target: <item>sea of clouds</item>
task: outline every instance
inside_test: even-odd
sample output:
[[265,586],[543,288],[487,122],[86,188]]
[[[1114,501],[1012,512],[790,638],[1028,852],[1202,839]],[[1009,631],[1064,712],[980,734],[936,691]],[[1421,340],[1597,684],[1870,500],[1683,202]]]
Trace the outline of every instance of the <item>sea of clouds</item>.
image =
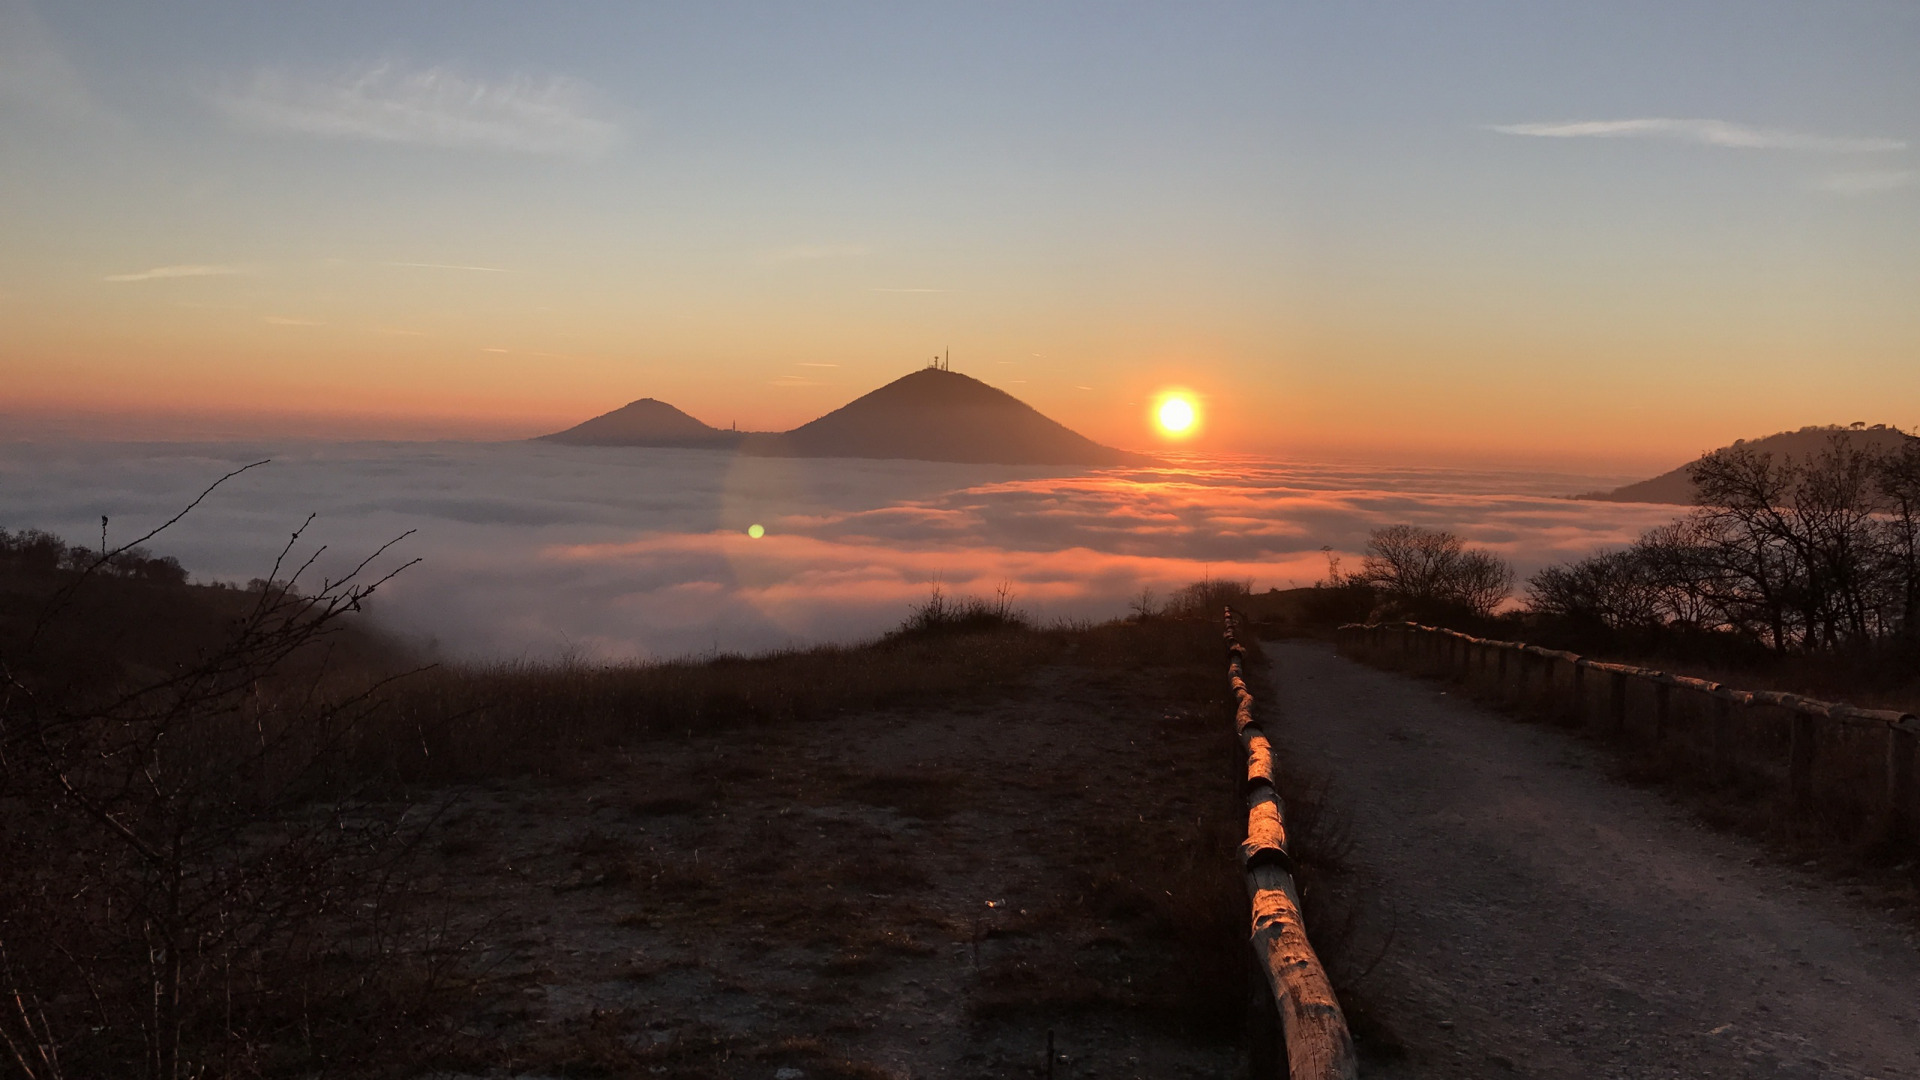
[[697,450],[568,447],[538,443],[0,443],[0,527],[49,529],[76,543],[98,544],[104,514],[110,543],[129,541],[175,514],[218,477],[252,461],[272,460],[227,482],[148,547],[178,557],[199,580],[264,577],[293,531],[314,514],[295,550],[325,547],[314,573],[337,575],[391,539],[410,532],[374,569],[419,558],[373,601],[374,616],[390,628],[457,658],[668,657],[864,639],[898,624],[936,583],[951,595],[988,595],[1007,583],[1018,605],[1038,617],[1108,618],[1123,615],[1144,587],[1165,594],[1200,577],[1251,579],[1256,589],[1309,584],[1327,575],[1327,547],[1353,568],[1372,528],[1399,522],[1453,530],[1510,558],[1522,573],[1630,539],[1675,515],[1672,507],[1569,501],[1563,496],[1631,478],[1234,460],[1141,469],[1092,470],[833,459],[773,460]]

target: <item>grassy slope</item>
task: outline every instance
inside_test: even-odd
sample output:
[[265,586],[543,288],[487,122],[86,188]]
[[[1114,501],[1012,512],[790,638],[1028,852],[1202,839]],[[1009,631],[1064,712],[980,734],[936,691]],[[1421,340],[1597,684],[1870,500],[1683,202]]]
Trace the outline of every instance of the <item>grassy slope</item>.
[[[293,1075],[325,1059],[350,1072],[511,1064],[574,1074],[759,1075],[768,1063],[792,1061],[815,1075],[879,1075],[895,1061],[945,1059],[964,1067],[1023,1067],[1051,1029],[1079,1056],[1109,1054],[1109,1068],[1218,1072],[1234,1060],[1244,998],[1244,902],[1234,857],[1243,822],[1217,629],[1205,621],[1157,620],[1087,629],[909,633],[861,647],[660,665],[440,667],[394,683],[321,764],[340,801],[257,807],[258,820],[230,843],[255,844],[330,819],[402,823],[376,861],[393,876],[355,905],[381,908],[313,927],[354,935],[304,951],[330,990],[321,1016],[271,978],[249,989],[249,1026],[227,1022],[215,997],[186,1000],[186,1060],[217,1075]],[[253,599],[246,591],[124,580],[90,581],[29,655],[20,646],[61,580],[0,579],[0,626],[12,670],[51,694],[162,679],[215,649]],[[344,693],[407,663],[376,635],[349,628],[297,663],[275,705],[295,721],[309,696]],[[139,1060],[137,1031],[102,1040],[84,999],[53,1002],[45,1020],[87,1068]],[[41,799],[5,820],[31,825],[19,852],[41,852],[59,829],[89,827],[43,785],[0,786],[0,800]],[[85,865],[15,866],[15,888],[85,889]],[[918,1031],[871,1020],[932,985]],[[217,846],[203,855],[210,873],[236,852]],[[124,906],[61,916],[120,920]],[[286,986],[316,986],[312,972],[288,970]],[[619,957],[610,970],[579,959]],[[277,898],[248,898],[270,914]]]

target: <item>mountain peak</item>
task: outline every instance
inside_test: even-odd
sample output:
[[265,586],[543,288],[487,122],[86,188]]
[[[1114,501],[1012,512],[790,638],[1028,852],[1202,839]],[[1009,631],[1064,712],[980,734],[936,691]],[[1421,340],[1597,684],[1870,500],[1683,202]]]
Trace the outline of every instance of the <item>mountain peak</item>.
[[784,435],[779,448],[767,451],[784,455],[889,458],[1008,464],[1113,465],[1145,463],[1150,458],[1100,445],[1057,423],[1011,395],[971,377],[943,369],[927,368],[912,372]]
[[789,432],[753,436],[712,428],[665,403],[648,397],[544,439],[574,444],[738,447],[744,453],[760,456],[888,458],[974,463],[1101,466],[1151,463],[1151,457],[1103,446],[1053,421],[1010,394],[964,374],[929,366],[910,373]]

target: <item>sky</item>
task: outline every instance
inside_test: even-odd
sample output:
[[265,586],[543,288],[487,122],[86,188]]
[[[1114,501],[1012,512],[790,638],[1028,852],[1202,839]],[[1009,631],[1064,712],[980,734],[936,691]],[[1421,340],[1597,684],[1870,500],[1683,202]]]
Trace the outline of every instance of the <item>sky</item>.
[[784,430],[919,366],[935,353],[1100,441],[1151,449],[1150,402],[1172,386],[1200,400],[1200,450],[1662,470],[1712,446],[1807,424],[1920,420],[1920,7],[1911,3],[726,3],[0,3],[0,421],[18,436],[510,438],[556,429],[649,395],[720,426]]

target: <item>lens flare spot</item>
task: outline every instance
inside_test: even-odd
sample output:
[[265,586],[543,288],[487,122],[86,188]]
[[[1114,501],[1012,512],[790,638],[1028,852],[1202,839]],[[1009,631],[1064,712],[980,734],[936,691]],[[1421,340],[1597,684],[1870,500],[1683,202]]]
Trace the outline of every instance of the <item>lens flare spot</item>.
[[756,523],[749,526],[746,531],[749,537],[755,539],[763,538],[766,529],[760,524]]
[[1156,411],[1156,418],[1161,428],[1169,434],[1184,434],[1192,429],[1197,419],[1196,409],[1190,399],[1180,396],[1169,396],[1161,402]]

